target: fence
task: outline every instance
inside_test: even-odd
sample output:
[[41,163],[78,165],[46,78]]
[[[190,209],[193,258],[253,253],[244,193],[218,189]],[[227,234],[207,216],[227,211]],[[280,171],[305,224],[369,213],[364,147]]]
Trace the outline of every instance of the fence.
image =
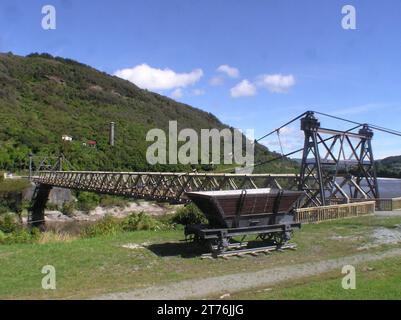
[[[352,203],[359,203],[369,201],[375,201],[376,205],[376,211],[388,211],[401,210],[401,197],[397,197],[399,198],[389,198],[367,199],[350,199],[351,204]],[[330,199],[330,205],[333,205],[344,204],[344,199]]]
[[[370,201],[375,201],[376,205],[376,210],[379,211],[388,211],[401,210],[401,199],[400,197],[398,198],[383,198],[373,199]],[[363,202],[367,200],[362,199],[353,199],[350,201],[354,203],[359,202]]]
[[[375,211],[375,201],[368,201],[364,202],[360,202],[345,204],[334,205],[296,209],[295,220],[302,223],[317,223],[323,221],[339,219],[351,217],[355,217],[365,215],[373,214]],[[400,200],[400,206],[401,204],[401,198]]]

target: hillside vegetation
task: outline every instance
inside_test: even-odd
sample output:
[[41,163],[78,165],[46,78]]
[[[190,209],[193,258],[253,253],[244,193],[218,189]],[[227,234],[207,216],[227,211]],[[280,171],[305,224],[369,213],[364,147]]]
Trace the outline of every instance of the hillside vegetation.
[[[141,89],[129,82],[96,70],[88,66],[69,59],[54,57],[47,54],[32,54],[26,57],[17,56],[9,53],[0,55],[0,169],[15,171],[26,165],[29,152],[38,155],[57,155],[62,149],[76,170],[105,170],[168,171],[191,170],[190,166],[178,165],[149,165],[146,160],[146,150],[150,142],[146,142],[145,137],[148,130],[152,128],[161,128],[167,132],[169,120],[178,120],[178,128],[192,128],[198,131],[202,128],[208,129],[213,128],[221,129],[227,127],[212,114],[175,101],[164,96]],[[284,172],[293,171],[296,166],[294,162],[287,159],[258,167],[259,172]],[[256,147],[255,163],[278,156],[259,144]],[[108,126],[110,121],[116,122],[116,142],[114,147],[108,146]],[[73,137],[73,142],[62,145],[61,137],[64,133]],[[90,139],[97,142],[96,148],[89,147],[87,143]],[[198,165],[197,170],[208,169]]]
[[377,161],[377,167],[378,175],[382,177],[401,178],[401,156],[392,156],[383,159],[379,161]]

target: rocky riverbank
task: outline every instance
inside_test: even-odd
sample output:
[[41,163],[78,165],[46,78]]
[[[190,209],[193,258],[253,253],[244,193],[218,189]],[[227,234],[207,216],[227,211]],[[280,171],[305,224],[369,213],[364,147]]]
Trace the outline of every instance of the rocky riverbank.
[[95,209],[88,212],[76,211],[71,215],[68,216],[57,210],[45,210],[45,218],[46,222],[93,222],[103,218],[107,215],[110,215],[117,218],[123,218],[134,212],[138,213],[142,211],[152,216],[158,216],[175,213],[180,206],[174,206],[145,201],[128,202],[127,205],[123,207],[118,206],[110,207],[96,207]]

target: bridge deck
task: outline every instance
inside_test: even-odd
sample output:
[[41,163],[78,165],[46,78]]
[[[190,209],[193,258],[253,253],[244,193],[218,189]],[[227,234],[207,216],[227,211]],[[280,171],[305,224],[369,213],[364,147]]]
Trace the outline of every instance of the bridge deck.
[[296,186],[298,181],[298,175],[294,174],[236,174],[214,173],[188,173],[166,172],[106,172],[84,171],[40,171],[30,179],[35,183],[80,190],[152,200],[175,203],[184,203],[190,201],[185,197],[185,192],[194,191],[227,190],[266,188],[281,188],[282,186],[288,189]]

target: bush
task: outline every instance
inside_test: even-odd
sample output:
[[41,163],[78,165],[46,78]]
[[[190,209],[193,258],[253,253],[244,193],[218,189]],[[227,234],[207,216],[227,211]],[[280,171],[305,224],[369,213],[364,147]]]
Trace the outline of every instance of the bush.
[[22,228],[16,216],[12,214],[4,214],[0,219],[0,231],[1,231],[5,233],[12,233],[17,231],[21,229]]
[[141,213],[132,213],[131,215],[124,219],[123,224],[123,230],[127,231],[148,230],[160,230],[165,228],[167,226],[148,215],[143,212],[139,212]]
[[0,229],[0,244],[4,243],[6,239],[6,234],[2,231]]
[[191,203],[190,204],[184,207],[177,210],[176,214],[172,217],[171,221],[174,223],[185,225],[196,224],[207,224],[208,220],[206,218],[200,210],[195,204]]
[[123,198],[123,197],[114,196],[106,195],[102,195],[100,201],[100,206],[108,208],[113,207],[117,207],[124,208],[127,206],[128,200]]
[[99,205],[100,201],[100,197],[98,194],[90,192],[79,192],[77,197],[78,203],[78,209],[87,212],[95,208]]
[[84,228],[82,232],[82,236],[87,237],[93,237],[105,235],[114,235],[118,233],[118,232],[122,230],[122,226],[121,222],[109,215],[106,215],[104,218]]
[[5,204],[0,198],[0,214],[2,214],[10,212],[12,210],[6,205],[8,204]]
[[63,202],[63,204],[60,210],[64,215],[71,217],[73,215],[75,208],[75,204],[72,200],[71,202]]
[[81,236],[86,237],[93,237],[105,235],[114,235],[122,231],[129,231],[150,230],[154,231],[159,230],[166,230],[174,227],[170,224],[161,222],[157,220],[143,212],[138,213],[133,213],[129,216],[123,219],[118,219],[111,216],[107,215],[102,219],[84,228],[82,232],[81,231]]
[[21,179],[10,179],[6,180],[0,181],[0,213],[10,212],[14,212],[19,213],[22,211],[22,191],[28,187],[29,187],[29,183]]
[[32,243],[37,241],[40,237],[40,231],[36,228],[32,228],[34,229],[30,230],[23,228],[21,228],[11,233],[1,233],[0,231],[0,243],[3,244],[7,244],[26,243]]

